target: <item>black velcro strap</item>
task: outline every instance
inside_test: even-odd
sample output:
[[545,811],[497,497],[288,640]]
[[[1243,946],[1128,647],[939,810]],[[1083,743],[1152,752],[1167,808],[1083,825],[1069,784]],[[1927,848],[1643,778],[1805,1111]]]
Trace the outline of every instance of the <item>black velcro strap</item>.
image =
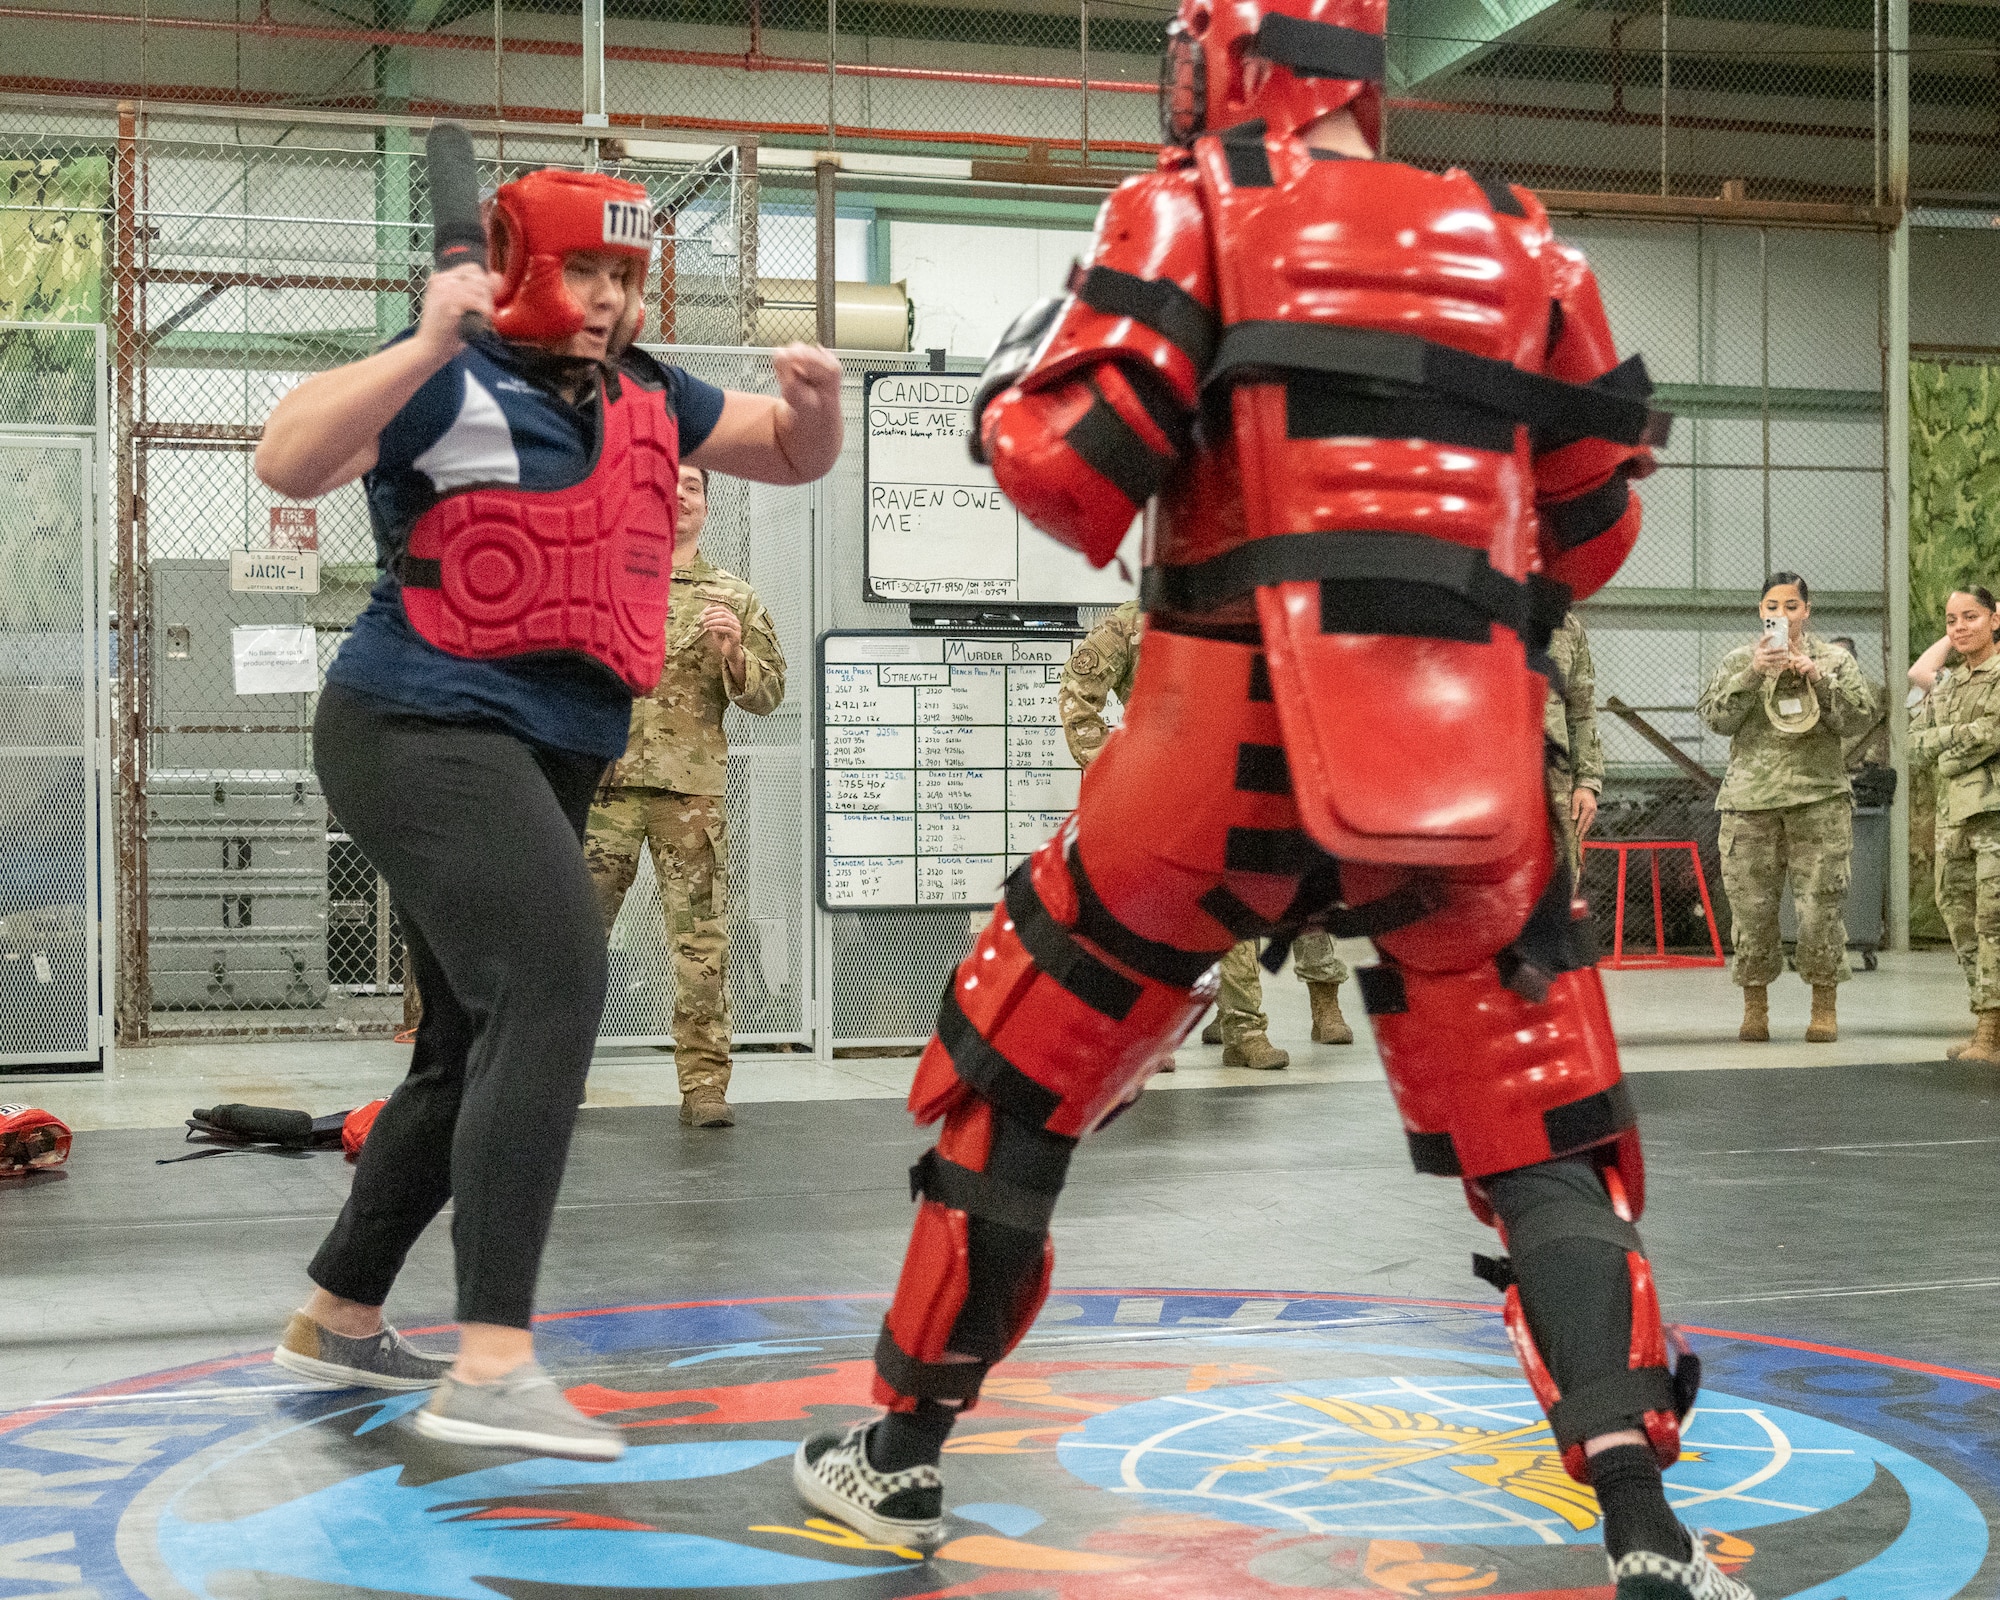
[[1249,680],[1246,697],[1250,703],[1271,703],[1274,698],[1267,658],[1260,652],[1250,662]]
[[[1583,388],[1590,392],[1607,394],[1642,403],[1649,402],[1654,389],[1642,355],[1636,353]],[[1584,437],[1601,437],[1583,429],[1544,422],[1534,424],[1532,447],[1537,455],[1559,449]],[[1613,440],[1620,443],[1633,442],[1657,449],[1666,446],[1671,436],[1674,414],[1648,408],[1645,428],[1637,441]]]
[[1018,935],[1039,969],[1082,1002],[1115,1021],[1124,1021],[1142,994],[1141,985],[1117,972],[1079,944],[1068,930],[1048,911],[1034,887],[1029,863],[1025,859],[1005,881],[1005,904]]
[[945,1206],[1027,1234],[1041,1235],[1047,1232],[1059,1195],[1040,1192],[958,1165],[932,1148],[910,1170],[911,1198],[923,1197]]
[[[1414,1169],[1418,1172],[1427,1175],[1454,1177],[1463,1175],[1462,1165],[1456,1153],[1450,1133],[1406,1133]],[[1370,1014],[1375,1014],[1371,1005]]]
[[1238,188],[1273,187],[1275,182],[1264,141],[1267,126],[1261,119],[1222,129],[1217,136],[1223,150],[1231,184]]
[[1291,793],[1292,788],[1286,752],[1282,746],[1247,743],[1239,744],[1234,787],[1239,792],[1284,795]]
[[916,1399],[976,1401],[989,1367],[985,1362],[926,1363],[908,1355],[897,1345],[885,1322],[874,1350],[874,1364],[882,1380],[898,1394]]
[[[1421,393],[1374,394],[1311,374],[1289,375],[1286,382],[1286,435],[1293,439],[1359,438],[1421,440],[1502,454],[1512,451],[1515,441],[1515,422],[1496,412],[1447,397]],[[1223,432],[1217,396],[1209,396],[1213,433]]]
[[1525,219],[1527,212],[1510,184],[1500,179],[1477,180],[1494,213]]
[[1558,1446],[1564,1450],[1598,1435],[1638,1425],[1648,1412],[1675,1412],[1676,1396],[1672,1378],[1664,1366],[1625,1370],[1566,1395],[1549,1409],[1549,1418]]
[[1225,885],[1218,885],[1205,893],[1197,903],[1202,910],[1227,929],[1240,941],[1263,938],[1276,931],[1277,925],[1259,914]]
[[1135,506],[1145,505],[1159,485],[1170,458],[1156,454],[1140,435],[1113,408],[1095,384],[1091,383],[1092,405],[1065,435],[1065,442],[1092,469],[1118,489]]
[[1597,537],[1616,524],[1625,513],[1630,499],[1630,484],[1623,473],[1614,473],[1603,486],[1579,496],[1540,508],[1538,515],[1557,550],[1567,552]]
[[397,556],[394,565],[394,570],[400,584],[406,587],[425,589],[437,589],[442,587],[441,563],[438,559],[416,557],[406,554]]
[[1216,315],[1180,286],[1166,279],[1148,279],[1100,265],[1088,269],[1077,289],[1077,298],[1092,308],[1108,315],[1129,317],[1156,332],[1187,355],[1199,373],[1205,372],[1214,355],[1220,329]]
[[1595,1205],[1580,1199],[1552,1201],[1531,1210],[1507,1225],[1506,1240],[1510,1256],[1521,1261],[1562,1240],[1584,1238],[1604,1242],[1626,1251],[1644,1254],[1636,1227],[1616,1216],[1607,1202]]
[[1374,937],[1420,921],[1443,905],[1443,894],[1434,882],[1427,878],[1413,878],[1389,894],[1355,905],[1333,908],[1320,919],[1328,932],[1337,938]]
[[1399,968],[1385,963],[1358,969],[1356,975],[1366,1013],[1371,1016],[1398,1015],[1408,1012],[1406,988]]
[[1590,385],[1572,384],[1414,335],[1324,323],[1248,320],[1227,327],[1204,387],[1213,389],[1239,382],[1269,381],[1265,375],[1307,371],[1397,385],[1463,401],[1526,425],[1551,438],[1595,438],[1626,445],[1646,443],[1654,416],[1644,398],[1630,392],[1630,374],[1613,386],[1610,374]]
[[1138,934],[1120,922],[1100,898],[1089,879],[1077,850],[1071,849],[1066,862],[1078,894],[1079,914],[1073,930],[1126,966],[1155,981],[1189,990],[1219,961],[1221,953],[1187,951]]
[[1383,82],[1386,74],[1386,43],[1383,36],[1272,12],[1264,16],[1248,50],[1285,67],[1301,77]]
[[958,1077],[999,1110],[1036,1128],[1044,1126],[1061,1104],[1061,1096],[1030,1078],[983,1038],[958,1003],[953,985],[947,987],[940,1008],[938,1035],[952,1061]]
[[[1148,567],[1142,581],[1142,605],[1192,611],[1209,611],[1260,588],[1289,582],[1317,581],[1327,586],[1401,585],[1425,590],[1428,605],[1415,607],[1367,606],[1361,594],[1322,600],[1323,618],[1330,605],[1336,614],[1381,621],[1385,627],[1333,631],[1405,632],[1414,627],[1431,637],[1439,627],[1464,625],[1467,613],[1476,614],[1481,628],[1495,621],[1526,637],[1541,604],[1532,584],[1518,583],[1493,569],[1484,551],[1415,533],[1333,531],[1282,535],[1252,540],[1207,561],[1193,564]],[[1434,608],[1438,590],[1462,602],[1452,616],[1427,620],[1422,612]]]
[[1475,1252],[1472,1256],[1472,1270],[1475,1277],[1487,1283],[1503,1294],[1517,1282],[1510,1257],[1505,1256],[1493,1257]]
[[1225,844],[1225,869],[1231,871],[1278,875],[1296,875],[1311,870],[1323,854],[1307,835],[1296,829],[1258,829],[1232,826],[1227,829]]
[[1606,1090],[1545,1112],[1542,1118],[1553,1158],[1603,1143],[1636,1126],[1636,1115],[1627,1084],[1622,1080]]

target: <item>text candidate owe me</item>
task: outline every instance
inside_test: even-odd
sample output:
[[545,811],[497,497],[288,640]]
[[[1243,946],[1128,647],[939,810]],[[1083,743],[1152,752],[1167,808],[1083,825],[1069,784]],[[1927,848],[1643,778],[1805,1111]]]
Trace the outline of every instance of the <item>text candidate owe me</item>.
[[1001,492],[990,470],[971,461],[966,442],[970,407],[978,379],[971,375],[872,373],[865,378],[865,461],[867,598],[878,600],[987,601],[1059,605],[1115,605],[1132,596],[1141,522],[1137,518],[1120,551],[1124,563],[1094,570],[1082,556],[1060,545],[1020,517]]

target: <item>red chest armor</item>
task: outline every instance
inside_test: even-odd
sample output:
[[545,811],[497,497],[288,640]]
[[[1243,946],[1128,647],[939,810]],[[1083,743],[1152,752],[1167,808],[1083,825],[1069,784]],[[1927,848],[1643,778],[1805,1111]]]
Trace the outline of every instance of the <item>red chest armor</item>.
[[443,499],[415,521],[398,568],[406,614],[422,638],[454,656],[490,660],[546,651],[580,651],[606,666],[637,694],[652,690],[662,673],[677,511],[679,445],[677,421],[664,391],[645,388],[625,376],[600,388],[601,437],[596,463],[584,481],[562,490],[533,491],[507,486],[471,488]]

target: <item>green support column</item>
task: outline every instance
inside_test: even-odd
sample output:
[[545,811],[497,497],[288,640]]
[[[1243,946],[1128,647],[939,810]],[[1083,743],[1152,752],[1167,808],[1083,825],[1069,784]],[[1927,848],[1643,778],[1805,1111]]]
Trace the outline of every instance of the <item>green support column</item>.
[[1887,689],[1892,767],[1905,775],[1892,801],[1888,909],[1890,948],[1901,951],[1909,949],[1910,884],[1907,722],[1903,675],[1911,659],[1909,632],[1910,594],[1909,518],[1910,510],[1909,309],[1910,282],[1909,162],[1910,148],[1910,0],[1889,0],[1887,16],[1887,87],[1888,99],[1887,202],[1899,212],[1898,225],[1890,240],[1886,292],[1888,314],[1884,366],[1886,420],[1885,435],[1888,512],[1886,567],[1890,680]]
[[869,221],[867,237],[867,281],[872,284],[889,284],[892,280],[890,231],[892,226],[891,221],[878,215]]

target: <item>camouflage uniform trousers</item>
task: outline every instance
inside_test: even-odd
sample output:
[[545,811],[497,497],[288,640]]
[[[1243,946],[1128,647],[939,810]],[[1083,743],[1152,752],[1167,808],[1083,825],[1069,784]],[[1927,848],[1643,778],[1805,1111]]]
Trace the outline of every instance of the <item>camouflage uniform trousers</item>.
[[1756,811],[1723,811],[1719,839],[1722,875],[1733,917],[1734,981],[1744,987],[1769,986],[1783,970],[1779,922],[1780,898],[1789,871],[1798,921],[1795,961],[1800,978],[1812,986],[1838,984],[1850,976],[1843,911],[1850,880],[1853,832],[1851,800],[1846,794],[1804,804]]
[[2000,813],[1983,813],[1939,832],[1934,868],[1935,900],[1946,924],[1970,992],[1970,1009],[1975,1012],[2000,1009]]
[[642,844],[651,844],[667,936],[673,952],[675,1003],[672,1025],[680,1093],[700,1090],[726,1091],[730,1079],[731,1020],[726,978],[728,949],[726,922],[727,828],[723,797],[620,787],[601,792],[589,815],[586,855],[609,933],[635,875]]
[[[1217,1003],[1224,1045],[1239,1045],[1247,1038],[1264,1036],[1269,1022],[1262,1010],[1261,970],[1258,963],[1259,945],[1253,940],[1235,945],[1222,959],[1220,966],[1220,990]],[[1351,977],[1350,969],[1335,953],[1333,938],[1324,932],[1310,931],[1301,935],[1292,946],[1296,974],[1301,982],[1343,984]]]

